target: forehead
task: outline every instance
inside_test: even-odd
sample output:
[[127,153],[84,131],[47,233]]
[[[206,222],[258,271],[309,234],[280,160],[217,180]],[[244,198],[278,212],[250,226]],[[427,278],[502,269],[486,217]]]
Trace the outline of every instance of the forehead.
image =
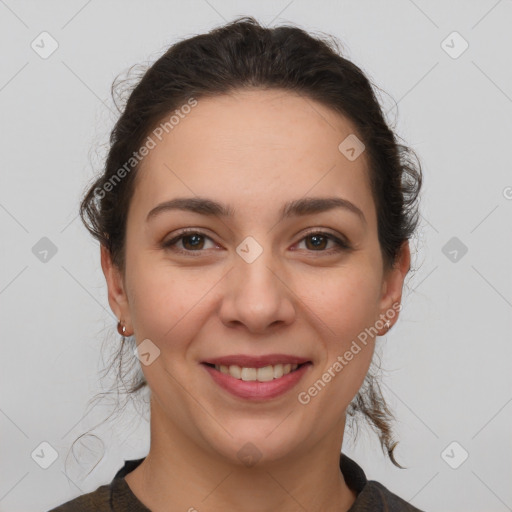
[[313,100],[288,91],[255,89],[239,91],[233,94],[200,99],[188,114],[180,116],[179,122],[159,132],[159,137],[149,134],[156,144],[145,157],[138,172],[133,202],[139,207],[149,211],[156,203],[176,197],[196,195],[215,198],[223,202],[236,205],[253,214],[264,208],[278,210],[282,203],[308,195],[318,196],[337,195],[356,203],[370,220],[374,213],[367,171],[367,160],[364,152],[356,160],[350,161],[338,148],[341,142],[355,133],[355,126],[346,118]]

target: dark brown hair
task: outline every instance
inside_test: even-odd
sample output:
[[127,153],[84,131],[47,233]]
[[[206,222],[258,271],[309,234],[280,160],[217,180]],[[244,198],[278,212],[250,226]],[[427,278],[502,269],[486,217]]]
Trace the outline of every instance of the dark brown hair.
[[[401,244],[412,237],[417,225],[419,212],[417,203],[422,181],[421,165],[413,150],[398,142],[398,138],[388,125],[370,82],[360,68],[342,56],[338,41],[331,37],[313,36],[298,27],[287,25],[267,29],[251,17],[242,17],[207,33],[183,40],[173,45],[137,78],[137,83],[130,90],[110,138],[110,147],[104,171],[87,191],[81,203],[80,212],[83,222],[92,235],[109,250],[113,261],[124,274],[126,221],[128,209],[134,190],[138,164],[133,158],[157,125],[174,113],[178,115],[183,105],[190,104],[190,100],[228,94],[245,88],[278,89],[293,92],[320,103],[349,119],[356,128],[358,137],[363,141],[369,164],[369,176],[378,219],[378,234],[385,270],[395,263]],[[401,467],[394,458],[393,451],[397,443],[393,441],[391,422],[393,417],[383,397],[374,371],[371,367],[363,385],[346,411],[350,418],[360,413],[378,433],[382,448],[396,466]],[[148,386],[137,361],[132,355],[135,339],[122,337],[121,347],[116,345],[112,362],[108,370],[116,365],[117,375],[129,396]],[[114,100],[119,84],[113,83]],[[122,357],[126,348],[128,352],[129,361]],[[125,380],[131,371],[132,375],[128,386]]]

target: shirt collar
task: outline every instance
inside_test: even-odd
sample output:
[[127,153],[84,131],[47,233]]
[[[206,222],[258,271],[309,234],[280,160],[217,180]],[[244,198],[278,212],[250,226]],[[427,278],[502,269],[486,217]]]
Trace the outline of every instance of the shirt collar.
[[[112,493],[116,495],[129,496],[133,502],[138,507],[133,509],[133,512],[145,512],[150,510],[143,505],[133,493],[124,478],[128,474],[141,464],[145,457],[137,459],[129,460],[124,460],[124,466],[116,473],[112,482]],[[363,469],[352,459],[342,453],[340,455],[340,469],[347,485],[358,495],[362,492],[368,481]],[[112,499],[113,504],[117,503],[118,499]],[[122,500],[126,502],[126,498]]]

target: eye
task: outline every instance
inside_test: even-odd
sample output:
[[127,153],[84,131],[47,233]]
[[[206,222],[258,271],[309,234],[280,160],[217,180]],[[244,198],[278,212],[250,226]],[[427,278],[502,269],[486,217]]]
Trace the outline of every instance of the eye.
[[[306,247],[308,249],[312,248],[311,250],[314,252],[337,252],[350,249],[350,245],[346,242],[337,237],[332,234],[327,232],[317,231],[310,231],[300,242],[305,241]],[[331,249],[326,250],[326,245],[329,241],[333,243],[334,247],[329,248]],[[309,239],[311,243],[307,244]]]
[[194,230],[183,230],[176,237],[163,243],[161,247],[167,248],[179,253],[188,254],[192,252],[201,252],[201,250],[205,248],[205,239],[212,241],[212,239],[202,232]]
[[[202,232],[192,229],[187,229],[180,232],[173,238],[163,243],[161,247],[183,254],[190,255],[195,252],[199,254],[209,247],[205,247],[206,239],[213,243],[213,248],[218,247],[209,236]],[[299,244],[305,241],[306,249],[310,252],[339,252],[345,250],[349,250],[351,247],[349,243],[328,232],[318,231],[310,231],[307,235],[300,240]],[[335,245],[330,248],[325,247],[330,242]]]

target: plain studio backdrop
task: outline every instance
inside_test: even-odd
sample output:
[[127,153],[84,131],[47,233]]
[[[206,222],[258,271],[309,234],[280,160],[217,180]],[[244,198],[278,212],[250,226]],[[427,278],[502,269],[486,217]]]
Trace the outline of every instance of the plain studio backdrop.
[[1,1],[0,6],[0,39],[1,177],[0,200],[1,248],[0,299],[2,346],[0,361],[0,511],[43,511],[110,481],[125,459],[143,457],[148,451],[148,423],[130,406],[119,420],[94,430],[78,450],[79,464],[66,457],[73,441],[109,414],[108,400],[86,414],[88,400],[100,390],[101,349],[106,338],[117,343],[116,321],[108,306],[98,247],[77,218],[79,197],[102,163],[109,134],[116,117],[109,91],[113,78],[133,64],[153,62],[173,41],[207,31],[240,15],[251,15],[268,26],[291,22],[311,32],[332,34],[340,39],[349,58],[398,103],[380,94],[389,121],[397,121],[398,134],[419,153],[425,177],[418,235],[412,242],[413,264],[419,270],[407,278],[399,324],[378,341],[384,372],[383,392],[396,415],[397,458],[408,470],[396,469],[381,452],[376,435],[364,427],[354,445],[348,432],[342,449],[363,467],[369,479],[377,480],[422,510],[459,512],[512,510],[512,340],[512,170],[510,162],[512,127],[512,4],[511,0],[459,1],[239,1],[214,0],[170,1]]

